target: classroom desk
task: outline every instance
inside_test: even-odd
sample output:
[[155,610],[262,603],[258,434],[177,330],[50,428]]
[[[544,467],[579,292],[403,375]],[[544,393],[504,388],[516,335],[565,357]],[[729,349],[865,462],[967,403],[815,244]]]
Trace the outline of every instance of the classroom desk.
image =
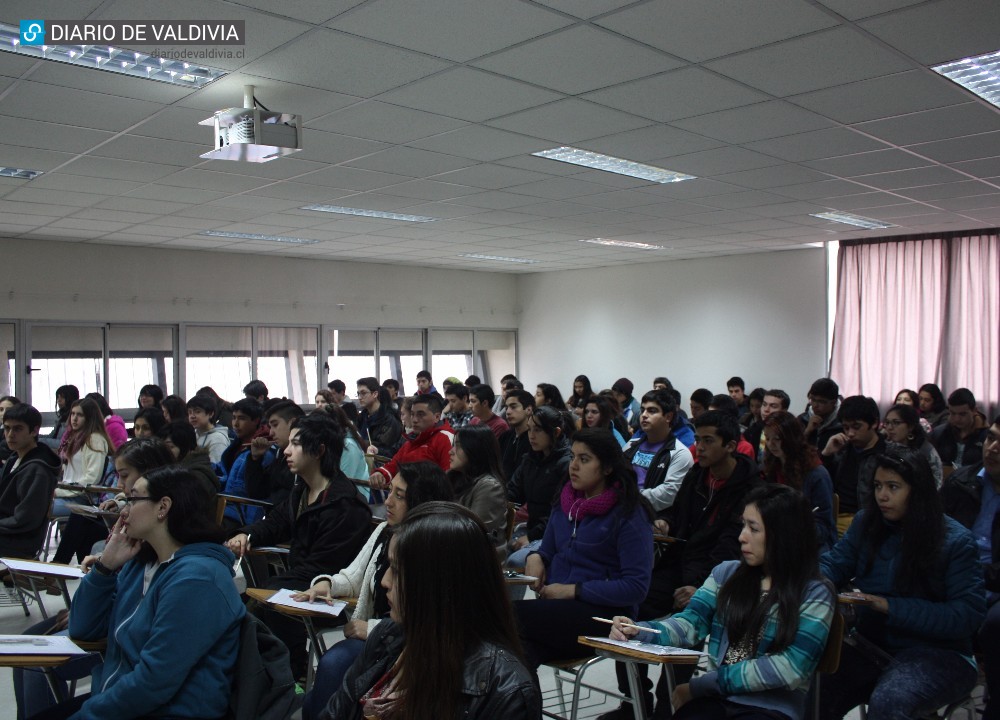
[[227,506],[231,505],[234,506],[243,526],[248,524],[245,513],[246,508],[251,507],[261,508],[266,511],[272,508],[273,504],[267,501],[241,496],[222,493],[219,493],[217,497],[225,501]]
[[[87,653],[71,654],[18,654],[14,652],[5,652],[2,646],[0,646],[0,667],[31,669],[41,668],[43,672],[51,690],[57,702],[68,700],[61,681],[52,673],[52,669],[63,665],[76,658],[82,657]],[[17,636],[26,639],[34,636]],[[66,647],[60,648],[65,651]]]
[[[0,562],[7,564],[15,584],[26,589],[33,595],[44,618],[48,618],[47,610],[41,600],[40,591],[35,581],[55,581],[58,586],[66,607],[70,609],[71,601],[66,583],[67,579],[77,579],[82,576],[77,567],[59,563],[53,563],[11,558],[9,561],[21,566],[16,570],[8,565],[8,559],[0,558]],[[17,583],[19,578],[23,579],[21,583]],[[23,581],[27,581],[27,589]]]
[[[327,613],[317,612],[269,603],[270,599],[277,591],[272,589],[256,588],[248,588],[246,592],[247,596],[261,603],[265,604],[271,609],[287,616],[297,618],[304,624],[309,640],[309,652],[308,671],[306,681],[306,690],[310,689],[313,682],[316,662],[326,652],[327,648],[321,634],[314,625],[313,620],[333,617]],[[336,598],[347,603],[347,610],[352,610],[357,604],[357,598]]]
[[[643,690],[637,667],[639,663],[664,667],[667,672],[668,686],[671,696],[675,687],[672,666],[676,664],[695,665],[700,661],[702,654],[694,652],[678,655],[659,655],[596,641],[584,636],[579,636],[577,640],[580,644],[593,649],[596,655],[624,663],[626,667],[631,699],[643,697]],[[635,720],[647,720],[645,705],[641,700],[632,703]]]

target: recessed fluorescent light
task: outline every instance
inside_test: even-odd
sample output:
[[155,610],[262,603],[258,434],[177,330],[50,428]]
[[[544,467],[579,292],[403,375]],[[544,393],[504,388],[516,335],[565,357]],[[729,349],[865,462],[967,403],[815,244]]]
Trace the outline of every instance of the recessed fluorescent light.
[[106,45],[25,45],[20,42],[20,28],[0,22],[0,50],[26,56],[112,72],[124,75],[198,89],[228,74],[226,71],[165,58],[156,58],[146,54]]
[[986,54],[962,59],[939,65],[931,68],[936,72],[946,77],[994,105],[1000,107],[1000,50]]
[[600,238],[593,238],[591,239],[582,239],[579,241],[583,242],[607,246],[647,250],[662,250],[668,248],[658,245],[632,241],[612,240],[608,240]]
[[210,231],[202,231],[200,234],[206,236],[265,241],[293,244],[315,244],[319,242],[318,240],[283,236],[276,236],[260,234],[219,231]]
[[669,183],[697,179],[693,176],[660,168],[631,161],[571,147],[560,147],[552,149],[531,153],[535,156],[651,181],[658,183]]
[[829,220],[854,226],[866,229],[880,229],[896,227],[896,225],[844,212],[834,211],[829,212],[810,214],[813,217]]
[[538,262],[537,260],[523,258],[478,254],[460,254],[459,257],[488,261],[494,261],[515,263],[522,264],[534,264]]
[[307,205],[299,209],[356,216],[369,217],[411,222],[433,222],[439,218],[423,216],[402,214],[362,209],[328,205]]
[[40,175],[43,171],[37,171],[28,169],[5,167],[0,167],[0,177],[31,180]]

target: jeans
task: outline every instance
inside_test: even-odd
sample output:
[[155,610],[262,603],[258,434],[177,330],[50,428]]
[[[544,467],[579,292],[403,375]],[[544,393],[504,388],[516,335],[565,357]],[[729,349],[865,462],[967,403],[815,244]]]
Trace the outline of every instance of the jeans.
[[969,661],[956,651],[926,647],[909,648],[898,652],[886,668],[882,671],[869,655],[846,643],[843,646],[839,669],[834,675],[824,676],[820,686],[821,720],[832,720],[843,718],[852,708],[866,702],[868,720],[905,720],[924,716],[950,703],[961,700],[970,693],[977,679],[977,671]]
[[303,720],[312,720],[318,718],[328,703],[331,696],[339,690],[347,671],[364,649],[365,641],[355,638],[346,638],[331,647],[320,659],[312,688],[305,696],[303,706]]
[[[23,720],[54,706],[56,702],[46,677],[40,668],[14,668],[12,677],[17,708],[17,720]],[[97,654],[89,654],[72,660],[64,665],[53,669],[53,674],[62,684],[65,693],[68,689],[66,682],[85,677],[101,665],[101,657]],[[56,617],[51,617],[28,628],[23,634],[28,635],[46,634],[56,621]],[[63,630],[58,635],[67,635],[69,631]]]
[[[528,555],[532,552],[536,551],[541,545],[541,539],[529,542],[526,546],[511,553],[505,562],[505,566],[512,569],[523,571]],[[508,593],[511,600],[522,600],[526,593],[527,585],[512,585],[508,587]]]

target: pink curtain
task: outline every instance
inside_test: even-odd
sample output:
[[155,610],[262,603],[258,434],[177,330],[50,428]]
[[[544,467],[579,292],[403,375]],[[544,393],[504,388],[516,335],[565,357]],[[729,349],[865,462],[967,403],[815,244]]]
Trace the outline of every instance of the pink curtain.
[[883,409],[891,405],[897,392],[904,388],[918,389],[923,383],[934,382],[947,394],[959,387],[970,387],[990,421],[1000,406],[1000,234],[993,230],[978,235],[963,234],[919,239],[891,239],[842,243],[839,249],[837,303],[830,376],[839,383],[843,395],[863,394],[874,397]]

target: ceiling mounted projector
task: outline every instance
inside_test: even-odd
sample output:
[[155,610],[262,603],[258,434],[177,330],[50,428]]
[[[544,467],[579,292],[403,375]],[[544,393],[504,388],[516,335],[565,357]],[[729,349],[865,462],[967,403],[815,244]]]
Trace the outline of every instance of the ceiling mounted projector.
[[198,124],[214,127],[214,137],[215,149],[199,156],[206,159],[262,163],[300,151],[302,147],[302,120],[300,115],[268,111],[254,99],[254,86],[247,84],[244,88],[244,107],[221,110]]

